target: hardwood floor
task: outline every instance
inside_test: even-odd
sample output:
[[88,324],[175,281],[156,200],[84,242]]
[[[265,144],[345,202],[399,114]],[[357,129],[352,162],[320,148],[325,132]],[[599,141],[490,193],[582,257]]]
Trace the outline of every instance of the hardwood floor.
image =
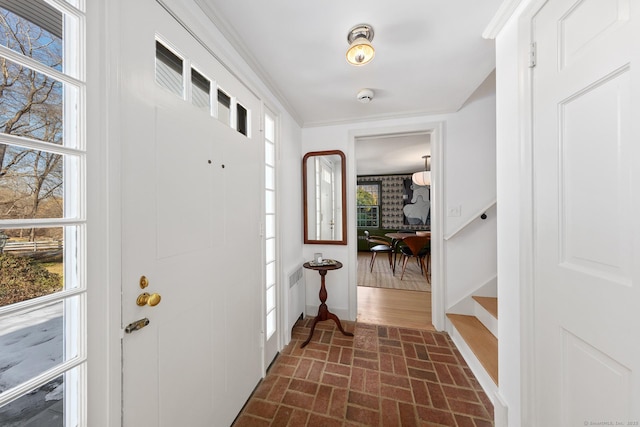
[[358,321],[364,323],[435,331],[431,321],[431,293],[427,292],[391,289],[357,286],[358,308]]
[[399,259],[395,276],[389,267],[387,260],[384,256],[380,256],[375,262],[372,271],[370,271],[370,265],[371,255],[367,252],[359,252],[358,257],[357,282],[359,286],[365,286],[381,288],[423,291],[431,291],[431,286],[424,275],[422,275],[418,264],[413,262],[408,265],[403,279],[401,280],[402,263]]

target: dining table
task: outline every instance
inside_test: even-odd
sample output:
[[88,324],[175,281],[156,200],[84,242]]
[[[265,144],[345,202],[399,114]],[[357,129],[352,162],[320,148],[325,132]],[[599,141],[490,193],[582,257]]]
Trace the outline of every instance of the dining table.
[[417,232],[394,232],[386,233],[385,236],[392,239],[392,245],[394,257],[393,261],[392,270],[393,274],[395,274],[396,261],[398,252],[398,245],[406,238],[410,236],[416,236],[418,232],[421,235],[431,236],[431,231],[419,231]]

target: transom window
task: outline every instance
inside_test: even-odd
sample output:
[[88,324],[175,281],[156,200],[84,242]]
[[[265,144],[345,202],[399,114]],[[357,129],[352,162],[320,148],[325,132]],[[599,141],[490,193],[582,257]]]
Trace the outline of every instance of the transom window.
[[[226,125],[244,135],[249,137],[249,111],[231,95],[216,86],[215,82],[206,76],[203,71],[190,65],[190,60],[181,55],[161,41],[156,39],[156,53],[155,74],[157,84],[183,99],[189,100],[194,106],[205,111]],[[216,97],[212,101],[212,93]],[[189,92],[185,89],[189,87]]]
[[211,111],[211,81],[195,69],[193,67],[191,70],[192,94],[192,104],[209,112]]

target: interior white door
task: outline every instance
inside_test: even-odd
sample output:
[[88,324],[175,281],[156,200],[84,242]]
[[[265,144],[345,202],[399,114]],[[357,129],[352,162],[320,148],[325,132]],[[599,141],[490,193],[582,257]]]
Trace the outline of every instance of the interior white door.
[[[122,3],[122,33],[120,75],[122,170],[122,327],[141,319],[149,319],[148,326],[123,336],[123,423],[124,427],[229,426],[261,377],[262,369],[262,252],[260,235],[263,145],[259,127],[260,101],[241,84],[190,34],[162,7],[153,0],[137,0]],[[174,86],[158,84],[156,77],[156,40],[179,58],[167,68],[172,73]],[[231,99],[229,120],[224,123],[214,117],[218,85]],[[190,84],[193,69],[210,81],[210,96],[194,101],[198,89]],[[248,137],[236,130],[236,102],[247,109]],[[137,306],[137,297],[145,292],[162,296],[159,305]],[[148,287],[140,288],[140,276],[146,276]],[[203,100],[213,104],[212,108],[201,107]]]
[[640,175],[637,170],[640,153],[640,75],[638,2],[626,0],[550,0],[539,10],[532,23],[538,61],[533,71],[535,251],[535,405],[537,418],[532,425],[549,426],[578,426],[608,423],[612,425],[637,425],[640,420],[640,273],[640,228],[637,223],[640,212]]

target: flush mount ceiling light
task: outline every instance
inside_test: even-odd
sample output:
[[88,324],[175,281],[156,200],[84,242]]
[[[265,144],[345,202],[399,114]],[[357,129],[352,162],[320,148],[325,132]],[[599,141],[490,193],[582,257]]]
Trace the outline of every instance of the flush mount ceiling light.
[[353,27],[349,32],[347,38],[350,45],[346,53],[346,58],[349,63],[356,66],[365,64],[371,61],[375,54],[375,50],[371,44],[374,34],[373,28],[367,24],[360,24]]

